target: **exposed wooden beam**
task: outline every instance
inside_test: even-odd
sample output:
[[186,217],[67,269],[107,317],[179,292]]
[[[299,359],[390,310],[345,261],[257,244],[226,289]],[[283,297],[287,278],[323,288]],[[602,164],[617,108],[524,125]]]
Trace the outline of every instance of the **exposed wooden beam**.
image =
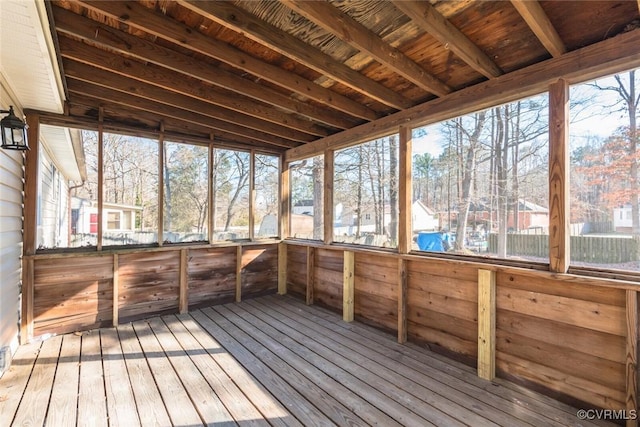
[[337,81],[363,94],[384,104],[400,109],[408,108],[413,105],[412,101],[375,81],[370,79],[318,50],[312,49],[305,43],[293,36],[261,20],[229,2],[208,2],[188,0],[178,0],[180,4],[222,25],[241,33],[247,37],[264,45],[269,48],[297,61],[304,65]]
[[88,83],[69,78],[68,81],[69,89],[72,101],[74,94],[79,94],[95,98],[96,99],[142,110],[157,114],[164,117],[171,117],[203,126],[207,126],[211,129],[216,129],[231,134],[282,147],[289,147],[297,145],[294,142],[278,137],[230,123],[215,119],[204,115],[135,96]]
[[[249,145],[268,153],[281,153],[285,148],[220,131],[216,131],[216,138],[213,142],[210,137],[212,128],[186,122],[173,118],[126,107],[118,104],[81,95],[74,94],[70,109],[75,109],[77,105],[84,105],[94,109],[96,105],[104,106],[105,112],[111,111],[118,111],[130,117],[143,118],[149,121],[157,122],[161,119],[165,124],[165,133],[166,139],[171,141],[186,142],[199,145],[214,145],[219,148],[246,150]],[[37,111],[41,119],[41,123],[55,126],[94,130],[98,130],[98,120],[81,116],[68,115]],[[106,117],[103,126],[105,131],[109,132],[149,138],[153,139],[158,137],[158,127],[144,127],[113,121]],[[201,133],[207,136],[197,137],[193,133],[185,134],[182,130]]]
[[57,31],[63,34],[68,34],[121,55],[148,62],[229,90],[300,115],[336,126],[340,123],[333,123],[332,115],[327,116],[322,110],[299,101],[277,91],[223,70],[214,68],[209,64],[197,60],[191,57],[160,46],[152,42],[134,36],[80,16],[58,7],[52,7]]
[[538,1],[532,0],[511,0],[512,4],[516,9],[536,36],[547,50],[554,57],[559,57],[566,52],[566,47]]
[[[214,130],[209,126],[205,126],[158,114],[79,94],[73,94],[72,98],[68,103],[72,115],[53,114],[40,112],[43,123],[60,126],[80,128],[89,130],[96,129],[96,120],[85,117],[92,112],[83,110],[96,110],[100,107],[104,107],[105,115],[104,127],[110,132],[128,134],[134,136],[157,138],[160,127],[160,122],[164,123],[166,138],[171,141],[184,142],[207,146],[212,144],[211,136]],[[273,152],[280,152],[285,148],[275,146],[220,130],[215,130],[215,146],[221,147],[246,150],[250,146]]]
[[324,175],[323,208],[324,244],[330,244],[333,240],[334,210],[334,196],[333,192],[334,186],[334,150],[327,150],[324,154],[324,165],[323,173]]
[[315,273],[315,247],[307,247],[307,252],[306,287],[306,297],[305,297],[307,305],[312,305],[314,302]]
[[560,80],[551,85],[549,93],[549,267],[552,272],[561,273],[567,273],[570,262],[569,203],[569,133],[568,129],[569,123],[569,84],[564,80]]
[[119,323],[119,260],[119,256],[116,252],[113,255],[113,267],[112,290],[112,323],[113,327],[117,327]]
[[407,341],[407,297],[408,285],[407,264],[407,260],[399,257],[398,260],[398,271],[397,278],[398,282],[397,291],[398,304],[397,309],[398,313],[397,326],[397,342],[403,344]]
[[116,75],[137,80],[147,84],[156,86],[165,90],[167,99],[171,97],[176,93],[187,96],[240,113],[234,116],[238,119],[245,114],[261,120],[265,120],[295,130],[318,136],[327,136],[331,133],[327,129],[312,122],[278,110],[269,105],[217,87],[202,84],[197,80],[174,71],[149,63],[145,64],[141,62],[114,55],[106,51],[66,37],[59,37],[60,53],[62,57],[93,66],[114,74],[113,78],[118,79]]
[[315,140],[314,136],[246,115],[213,105],[209,103],[180,94],[168,92],[165,89],[111,73],[82,63],[68,60],[64,62],[66,76],[68,80],[81,81],[106,88],[112,90],[121,92],[169,106],[182,109],[188,112],[196,112],[201,115],[232,124],[297,142],[307,142]]
[[189,263],[188,261],[189,249],[185,248],[180,250],[180,267],[179,280],[179,313],[183,314],[188,312],[189,300],[188,271]]
[[287,244],[284,242],[280,242],[278,245],[278,287],[277,287],[279,295],[286,295],[287,291],[287,252],[288,254]]
[[401,52],[384,42],[381,38],[349,16],[327,2],[312,2],[297,0],[279,0],[293,10],[336,36],[361,51],[365,51],[377,61],[413,83],[424,90],[439,96],[444,96],[453,90]]
[[370,115],[369,120],[376,114],[371,111],[366,111],[365,107],[348,98],[321,86],[300,76],[282,69],[245,53],[228,44],[209,37],[187,26],[164,15],[134,2],[120,1],[87,1],[81,3],[87,8],[98,11],[134,27],[197,52],[241,69],[263,79],[347,114],[361,117],[365,114]]
[[[636,291],[626,290],[626,324],[627,328],[626,345],[626,408],[627,414],[638,413],[638,335],[639,331],[638,306],[638,294]],[[627,420],[626,426],[638,426],[637,420]]]
[[[418,36],[420,30],[411,21],[388,34],[382,38],[385,42],[394,47],[398,47],[403,43],[411,41],[414,38]],[[358,51],[350,57],[342,62],[345,65],[354,70],[359,71],[364,69],[373,62],[375,62],[367,53]],[[327,76],[323,75],[314,81],[326,87],[330,87],[336,83],[336,81]]]
[[40,143],[39,139],[40,135],[40,114],[33,112],[26,112],[27,139],[30,149],[25,152],[25,167],[24,200],[23,241],[22,249],[25,256],[35,254],[37,247],[37,223],[38,187]]
[[478,343],[477,372],[479,377],[491,381],[495,378],[496,346],[496,271],[480,269],[478,271]]
[[354,318],[355,278],[355,253],[351,251],[344,251],[343,256],[343,320],[346,322],[352,322]]
[[404,254],[411,252],[412,238],[412,214],[411,214],[412,198],[412,128],[403,126],[399,129],[399,156],[398,203],[399,207],[398,226],[398,252]]
[[341,149],[396,132],[400,126],[419,127],[509,102],[547,91],[550,84],[562,77],[572,84],[583,82],[627,69],[640,67],[640,52],[637,47],[640,43],[640,31],[631,31],[586,47],[569,52],[561,57],[550,59],[455,92],[443,98],[435,99],[408,109],[344,131],[305,145],[287,151],[285,161],[293,161],[317,155],[330,148]]
[[242,298],[242,280],[243,262],[242,255],[243,251],[242,245],[238,245],[236,251],[236,271],[235,294],[235,302],[241,302]]
[[404,13],[411,18],[414,23],[421,27],[452,51],[470,66],[488,78],[496,77],[503,74],[502,70],[477,46],[435,9],[429,2],[423,1],[416,1],[394,0],[394,5]]
[[35,112],[26,112],[27,136],[30,149],[26,152],[24,178],[25,176],[23,206],[24,217],[23,222],[22,268],[21,277],[22,283],[21,296],[20,343],[25,344],[33,337],[34,325],[34,277],[35,271],[34,259],[29,255],[34,255],[36,251],[37,227],[38,184],[40,143],[39,144],[40,128],[40,115]]

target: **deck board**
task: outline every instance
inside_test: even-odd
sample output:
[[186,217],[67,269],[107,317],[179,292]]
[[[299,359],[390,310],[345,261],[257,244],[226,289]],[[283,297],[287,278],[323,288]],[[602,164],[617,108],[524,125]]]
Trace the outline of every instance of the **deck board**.
[[113,328],[106,329],[101,329],[101,338],[103,361],[103,367],[109,420],[112,425],[125,425],[134,427],[140,426],[140,422],[130,381],[125,361],[117,331]]
[[357,322],[344,323],[340,316],[316,306],[309,306],[291,297],[274,295],[195,311],[188,314],[163,316],[94,331],[55,337],[19,348],[11,368],[0,381],[0,427],[15,425],[53,426],[92,425],[126,426],[147,425],[285,426],[376,425],[572,426],[606,425],[576,419],[576,409],[540,394],[500,379],[490,382],[478,378],[473,368],[455,362],[412,343],[398,344],[393,336]]
[[154,379],[132,326],[129,324],[118,326],[118,333],[133,393],[140,422],[142,426],[171,425],[169,417]]
[[52,388],[57,364],[56,363],[59,354],[62,341],[62,337],[58,336],[43,342],[28,383],[13,422],[16,425],[36,426],[44,423],[48,404]]
[[63,337],[62,346],[59,358],[49,406],[47,414],[47,423],[54,425],[72,425],[76,423],[77,415],[78,385],[79,381],[80,359],[81,337],[76,334],[68,334]]
[[99,331],[93,330],[82,334],[82,346],[80,358],[80,372],[78,397],[78,425],[90,427],[95,426],[108,426],[107,411],[103,375],[100,336]]
[[[194,407],[206,425],[214,425],[222,427],[236,425],[231,415],[209,383],[213,384],[219,393],[224,390],[225,380],[233,384],[229,378],[223,379],[218,375],[220,369],[211,368],[205,363],[195,364],[202,359],[211,360],[207,357],[200,358],[205,351],[198,345],[193,345],[182,347],[164,322],[157,317],[148,321],[151,328],[158,339],[166,354],[170,355],[168,360],[179,375],[182,382],[189,385],[185,390],[193,403]],[[249,407],[242,407],[247,413],[252,415]],[[245,396],[236,395],[239,400]],[[182,342],[189,344],[184,337]]]
[[[147,321],[139,321],[132,324],[150,368],[166,409],[169,414],[172,424],[179,426],[189,426],[202,424],[200,417],[192,403],[186,390],[177,374],[174,370],[149,325]],[[187,382],[192,387],[197,387],[197,383],[191,384]],[[171,357],[180,358],[179,354]]]
[[263,317],[271,313],[279,315],[280,323],[297,329],[298,335],[313,330],[313,339],[327,348],[333,348],[339,354],[357,363],[362,363],[362,367],[378,374],[389,381],[401,383],[403,388],[410,392],[415,397],[423,399],[427,405],[421,405],[427,408],[431,406],[436,407],[446,414],[455,414],[458,419],[476,426],[485,425],[517,425],[518,419],[503,412],[480,402],[470,400],[469,396],[456,390],[448,385],[448,380],[439,381],[403,364],[399,358],[393,359],[399,363],[386,365],[392,355],[382,354],[356,342],[351,338],[336,333],[325,325],[321,324],[322,319],[316,318],[312,319],[308,316],[304,317],[279,305],[278,300],[274,300],[269,309],[261,302],[252,301],[247,303],[263,312]]
[[26,388],[38,354],[41,346],[41,342],[37,342],[24,345],[19,347],[14,356],[12,364],[9,369],[3,376],[0,383],[0,426],[7,426],[11,424]]

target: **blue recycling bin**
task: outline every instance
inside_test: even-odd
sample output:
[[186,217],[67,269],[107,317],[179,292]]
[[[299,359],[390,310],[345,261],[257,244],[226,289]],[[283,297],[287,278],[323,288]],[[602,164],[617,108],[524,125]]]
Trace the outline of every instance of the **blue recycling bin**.
[[442,236],[440,232],[419,232],[417,238],[417,243],[420,250],[425,251],[440,252],[444,252],[444,248],[442,240]]

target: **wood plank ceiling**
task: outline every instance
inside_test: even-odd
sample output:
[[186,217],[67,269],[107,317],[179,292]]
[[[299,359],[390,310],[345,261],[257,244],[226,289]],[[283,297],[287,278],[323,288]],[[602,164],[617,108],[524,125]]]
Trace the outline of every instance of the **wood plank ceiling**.
[[339,132],[520,69],[634,29],[640,26],[638,1],[422,1],[336,0],[311,2],[302,0],[258,1],[74,1],[58,0],[47,3],[66,85],[67,107],[64,117],[43,117],[53,123],[82,125],[95,124],[99,115],[108,127],[144,132],[163,130],[168,138],[205,142],[213,140],[229,146],[280,152]]

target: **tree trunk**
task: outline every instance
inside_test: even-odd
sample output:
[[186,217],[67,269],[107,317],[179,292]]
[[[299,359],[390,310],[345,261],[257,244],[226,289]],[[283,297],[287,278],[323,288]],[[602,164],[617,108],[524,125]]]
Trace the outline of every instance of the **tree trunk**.
[[323,158],[317,155],[313,160],[313,239],[322,240],[324,235],[323,224],[323,215],[324,211],[323,207],[324,203],[323,190],[323,174],[324,169]]
[[[164,230],[171,230],[172,198],[171,186],[170,177],[170,172],[168,164],[167,151],[167,145],[165,142],[162,146],[164,159],[163,166],[163,172],[165,192],[164,197],[165,210],[164,219]],[[160,209],[164,208],[161,205],[159,208]]]
[[390,240],[394,245],[397,240],[398,208],[397,206],[398,196],[397,162],[397,157],[396,153],[397,147],[397,143],[396,136],[394,135],[389,138],[389,156],[390,166],[389,170],[390,188],[389,193],[390,213],[389,236]]
[[507,250],[507,238],[508,204],[506,192],[507,170],[506,171],[507,161],[507,137],[506,122],[502,116],[502,107],[498,107],[494,109],[497,129],[495,144],[496,150],[496,166],[497,188],[498,192],[497,196],[498,208],[498,257],[506,258]]
[[[628,107],[629,125],[629,151],[631,156],[630,177],[630,182],[631,188],[638,189],[638,166],[637,151],[638,139],[637,118],[638,108],[636,96],[635,79],[635,70],[629,72],[630,83],[627,103]],[[632,195],[632,231],[634,235],[640,235],[640,202],[637,192]]]
[[[476,165],[476,159],[480,136],[483,128],[486,116],[486,112],[475,113],[475,124],[473,132],[469,137],[469,145],[465,148],[461,142],[459,152],[464,153],[464,157],[460,156],[460,161],[462,169],[459,173],[461,178],[458,184],[460,190],[460,194],[458,206],[458,216],[455,245],[455,250],[463,250],[465,246],[465,242],[466,226],[468,218],[472,194],[474,170]],[[456,133],[461,134],[461,123],[456,129]]]

